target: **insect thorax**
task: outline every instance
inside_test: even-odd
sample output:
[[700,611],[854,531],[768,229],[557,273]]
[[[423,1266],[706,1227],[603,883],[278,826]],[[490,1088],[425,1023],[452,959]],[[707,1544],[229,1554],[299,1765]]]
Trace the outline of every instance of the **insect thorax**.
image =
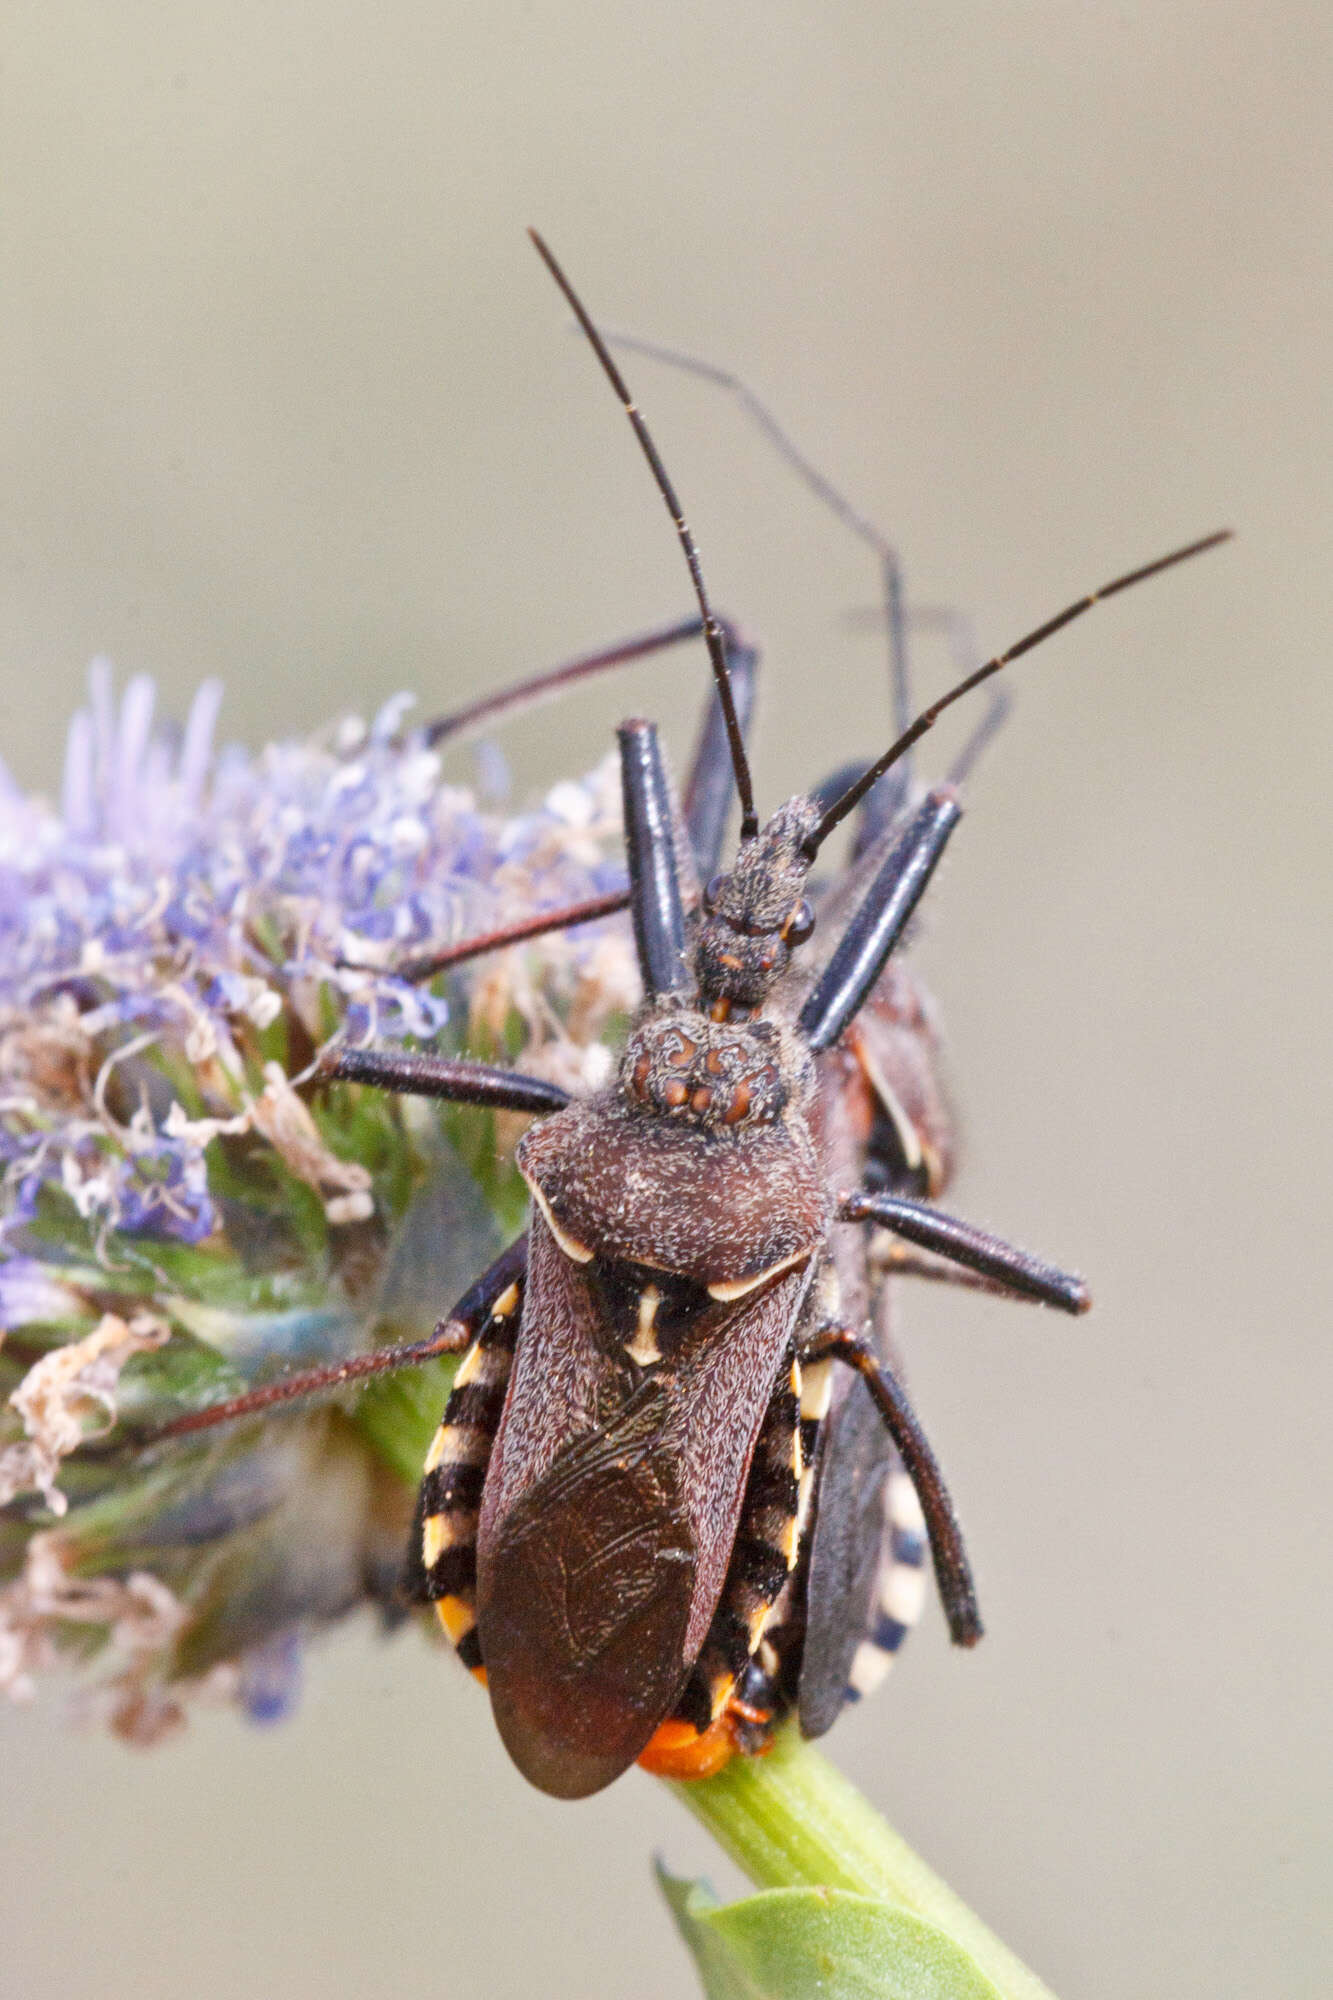
[[622,1062],[621,1086],[627,1105],[645,1114],[674,1118],[707,1130],[771,1123],[782,1115],[792,1098],[792,1053],[784,1047],[781,1029],[773,1022],[718,1023],[695,1011],[676,1008],[647,1020],[631,1036]]

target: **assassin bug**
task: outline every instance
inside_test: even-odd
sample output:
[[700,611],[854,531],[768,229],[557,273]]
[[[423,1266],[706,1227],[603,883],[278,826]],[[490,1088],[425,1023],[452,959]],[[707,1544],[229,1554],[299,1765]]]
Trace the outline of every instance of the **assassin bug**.
[[[652,723],[633,719],[619,729],[629,889],[416,961],[423,977],[470,954],[629,906],[644,992],[613,1086],[577,1100],[549,1082],[466,1060],[346,1046],[325,1056],[323,1076],[534,1115],[516,1155],[532,1199],[528,1228],[475,1283],[429,1341],[296,1376],[177,1421],[167,1434],[199,1429],[311,1391],[452,1350],[465,1355],[424,1467],[411,1568],[460,1656],[487,1684],[500,1735],[523,1774],[556,1797],[592,1794],[637,1760],[668,1775],[703,1775],[735,1751],[761,1748],[776,1715],[794,1704],[809,1735],[827,1727],[856,1677],[856,1651],[872,1630],[889,1477],[888,1544],[902,1564],[920,1562],[923,1533],[953,1641],[970,1647],[982,1632],[969,1562],[944,1478],[872,1324],[885,1290],[866,1258],[868,1225],[906,1246],[899,1263],[1078,1313],[1090,1302],[1082,1281],[938,1210],[928,1035],[890,958],[961,815],[953,784],[910,799],[903,760],[946,708],[1099,601],[1226,539],[1216,533],[1102,586],[978,667],[901,729],[888,750],[850,782],[789,801],[760,826],[744,743],[755,656],[713,613],[676,492],[606,344],[543,241],[532,238],[622,402],[675,526],[692,576],[700,617],[548,676],[554,683],[703,631],[715,693],[682,812]],[[808,877],[826,839],[875,793],[850,870],[814,910]],[[732,781],[741,804],[740,848],[730,869],[716,870]],[[505,698],[436,724],[441,738]]]

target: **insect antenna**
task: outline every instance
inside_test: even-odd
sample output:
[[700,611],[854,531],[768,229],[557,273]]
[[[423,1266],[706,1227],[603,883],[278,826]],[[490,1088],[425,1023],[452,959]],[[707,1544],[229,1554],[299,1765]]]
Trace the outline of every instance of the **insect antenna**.
[[888,627],[894,729],[901,734],[912,720],[907,652],[908,614],[904,602],[901,565],[897,549],[871,519],[854,506],[805,453],[770,408],[741,377],[701,357],[619,330],[607,330],[604,337],[609,345],[638,353],[706,381],[728,393],[799,479],[855,537],[872,550],[880,564],[883,597],[880,615]]
[[812,858],[829,834],[849,814],[878,779],[910,749],[954,702],[1107,598],[1229,540],[1234,532],[1225,528],[1115,578],[1066,607],[969,674],[921,712],[880,757],[827,809],[806,843],[805,852]]
[[702,618],[710,662],[726,724],[728,743],[741,806],[741,839],[751,839],[759,832],[750,773],[730,683],[722,631],[707,596],[697,547],[674,488],[643,417],[599,331],[545,241],[535,229],[529,229],[530,238],[577,319],[607,377],[620,400],[671,517],[685,555]]

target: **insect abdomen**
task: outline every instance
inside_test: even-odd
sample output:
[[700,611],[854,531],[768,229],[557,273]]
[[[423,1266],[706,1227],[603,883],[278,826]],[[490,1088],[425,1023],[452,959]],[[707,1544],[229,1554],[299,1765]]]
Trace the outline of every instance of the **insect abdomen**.
[[433,1601],[442,1626],[464,1665],[484,1683],[485,1673],[476,1621],[476,1544],[482,1493],[509,1381],[518,1326],[521,1289],[516,1281],[503,1292],[460,1364],[446,1409],[425,1460],[421,1497],[421,1553],[427,1599]]

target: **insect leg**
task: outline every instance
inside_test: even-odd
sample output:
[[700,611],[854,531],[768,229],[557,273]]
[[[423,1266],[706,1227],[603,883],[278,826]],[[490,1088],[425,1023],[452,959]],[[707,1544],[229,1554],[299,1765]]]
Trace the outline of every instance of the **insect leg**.
[[560,1110],[570,1101],[568,1093],[554,1083],[478,1062],[396,1050],[340,1047],[322,1056],[318,1074],[323,1080],[356,1082],[400,1094],[416,1095],[498,1109],[542,1113]]
[[913,1248],[896,1240],[872,1253],[887,1275],[918,1278],[929,1282],[972,1291],[1012,1302],[1033,1303],[1032,1293],[1017,1291],[1012,1285],[963,1267],[933,1254]]
[[[473,732],[506,714],[518,712],[562,693],[585,679],[703,635],[702,620],[698,615],[631,638],[604,649],[576,657],[556,667],[495,690],[464,707],[431,721],[425,728],[426,741],[432,745]],[[719,626],[729,647],[735,638],[728,622],[719,618]]]
[[655,724],[635,719],[621,725],[617,733],[620,746],[625,829],[634,934],[645,993],[652,999],[667,993],[684,993],[690,982],[685,960],[685,923],[682,875],[685,858],[679,854],[677,819]]
[[395,977],[407,980],[426,979],[476,957],[561,930],[572,930],[580,925],[604,919],[628,907],[630,900],[629,890],[625,889],[553,910],[546,910],[507,926],[400,960],[391,968]]
[[834,1044],[869,995],[912,914],[961,815],[961,808],[950,789],[928,792],[876,874],[829,961],[802,1008],[799,1025],[811,1048],[817,1052]]
[[915,1488],[924,1515],[939,1592],[954,1644],[971,1647],[983,1634],[970,1564],[953,1504],[936,1459],[903,1388],[866,1340],[847,1329],[821,1329],[806,1349],[807,1360],[834,1358],[857,1370],[865,1381]]
[[[908,613],[905,606],[900,561],[895,548],[874,522],[856,508],[800,447],[774,413],[740,376],[696,355],[619,331],[605,333],[608,344],[639,353],[699,378],[731,395],[740,409],[808,489],[859,539],[874,553],[879,565],[883,595],[880,615],[888,634],[891,704],[895,733],[901,734],[909,727],[913,714],[907,644]],[[911,790],[910,771],[904,770],[891,785],[878,787],[873,805],[864,817],[862,846],[869,844],[899,814]]]
[[[807,488],[875,555],[881,573],[881,604],[871,616],[887,634],[891,713],[895,737],[907,733],[914,716],[909,655],[909,632],[920,627],[944,628],[959,675],[971,671],[980,660],[969,618],[949,608],[906,606],[898,551],[881,530],[846,497],[800,447],[769,406],[735,373],[696,355],[618,330],[603,331],[608,345],[638,353],[699,378],[728,394]],[[887,831],[907,803],[912,789],[910,761],[906,759],[866,794],[858,818],[853,854],[859,857]],[[950,772],[950,783],[960,784],[1009,708],[1008,699],[997,692],[997,697]],[[862,766],[852,765],[828,778],[812,795],[828,807],[860,776]],[[700,865],[705,879],[714,869]]]
[[522,1274],[526,1265],[527,1244],[525,1236],[509,1247],[462,1299],[449,1316],[437,1323],[432,1335],[423,1341],[378,1349],[318,1368],[296,1372],[239,1396],[187,1414],[151,1433],[147,1443],[197,1433],[258,1413],[275,1406],[382,1374],[420,1365],[439,1356],[462,1352],[473,1335],[475,1319],[484,1301]]
[[917,1246],[944,1257],[1025,1297],[1076,1315],[1088,1311],[1092,1300],[1083,1280],[1010,1245],[987,1232],[921,1203],[890,1193],[859,1192],[847,1196],[838,1204],[840,1220],[876,1223]]
[[766,1628],[797,1559],[810,1498],[813,1448],[818,1420],[827,1398],[827,1368],[818,1363],[806,1371],[793,1354],[771,1399],[755,1448],[727,1576],[707,1637],[673,1715],[660,1726],[639,1762],[659,1775],[700,1778],[721,1767],[737,1747],[738,1730],[753,1750],[774,1713],[765,1691],[770,1677],[758,1659]]
[[445,1412],[426,1456],[405,1580],[408,1596],[434,1603],[440,1623],[464,1665],[484,1681],[485,1673],[476,1625],[476,1545],[482,1493],[505,1400],[520,1321],[526,1270],[526,1242],[523,1238],[524,1267],[498,1292],[491,1285],[485,1309],[473,1317],[481,1322],[457,1372]]

